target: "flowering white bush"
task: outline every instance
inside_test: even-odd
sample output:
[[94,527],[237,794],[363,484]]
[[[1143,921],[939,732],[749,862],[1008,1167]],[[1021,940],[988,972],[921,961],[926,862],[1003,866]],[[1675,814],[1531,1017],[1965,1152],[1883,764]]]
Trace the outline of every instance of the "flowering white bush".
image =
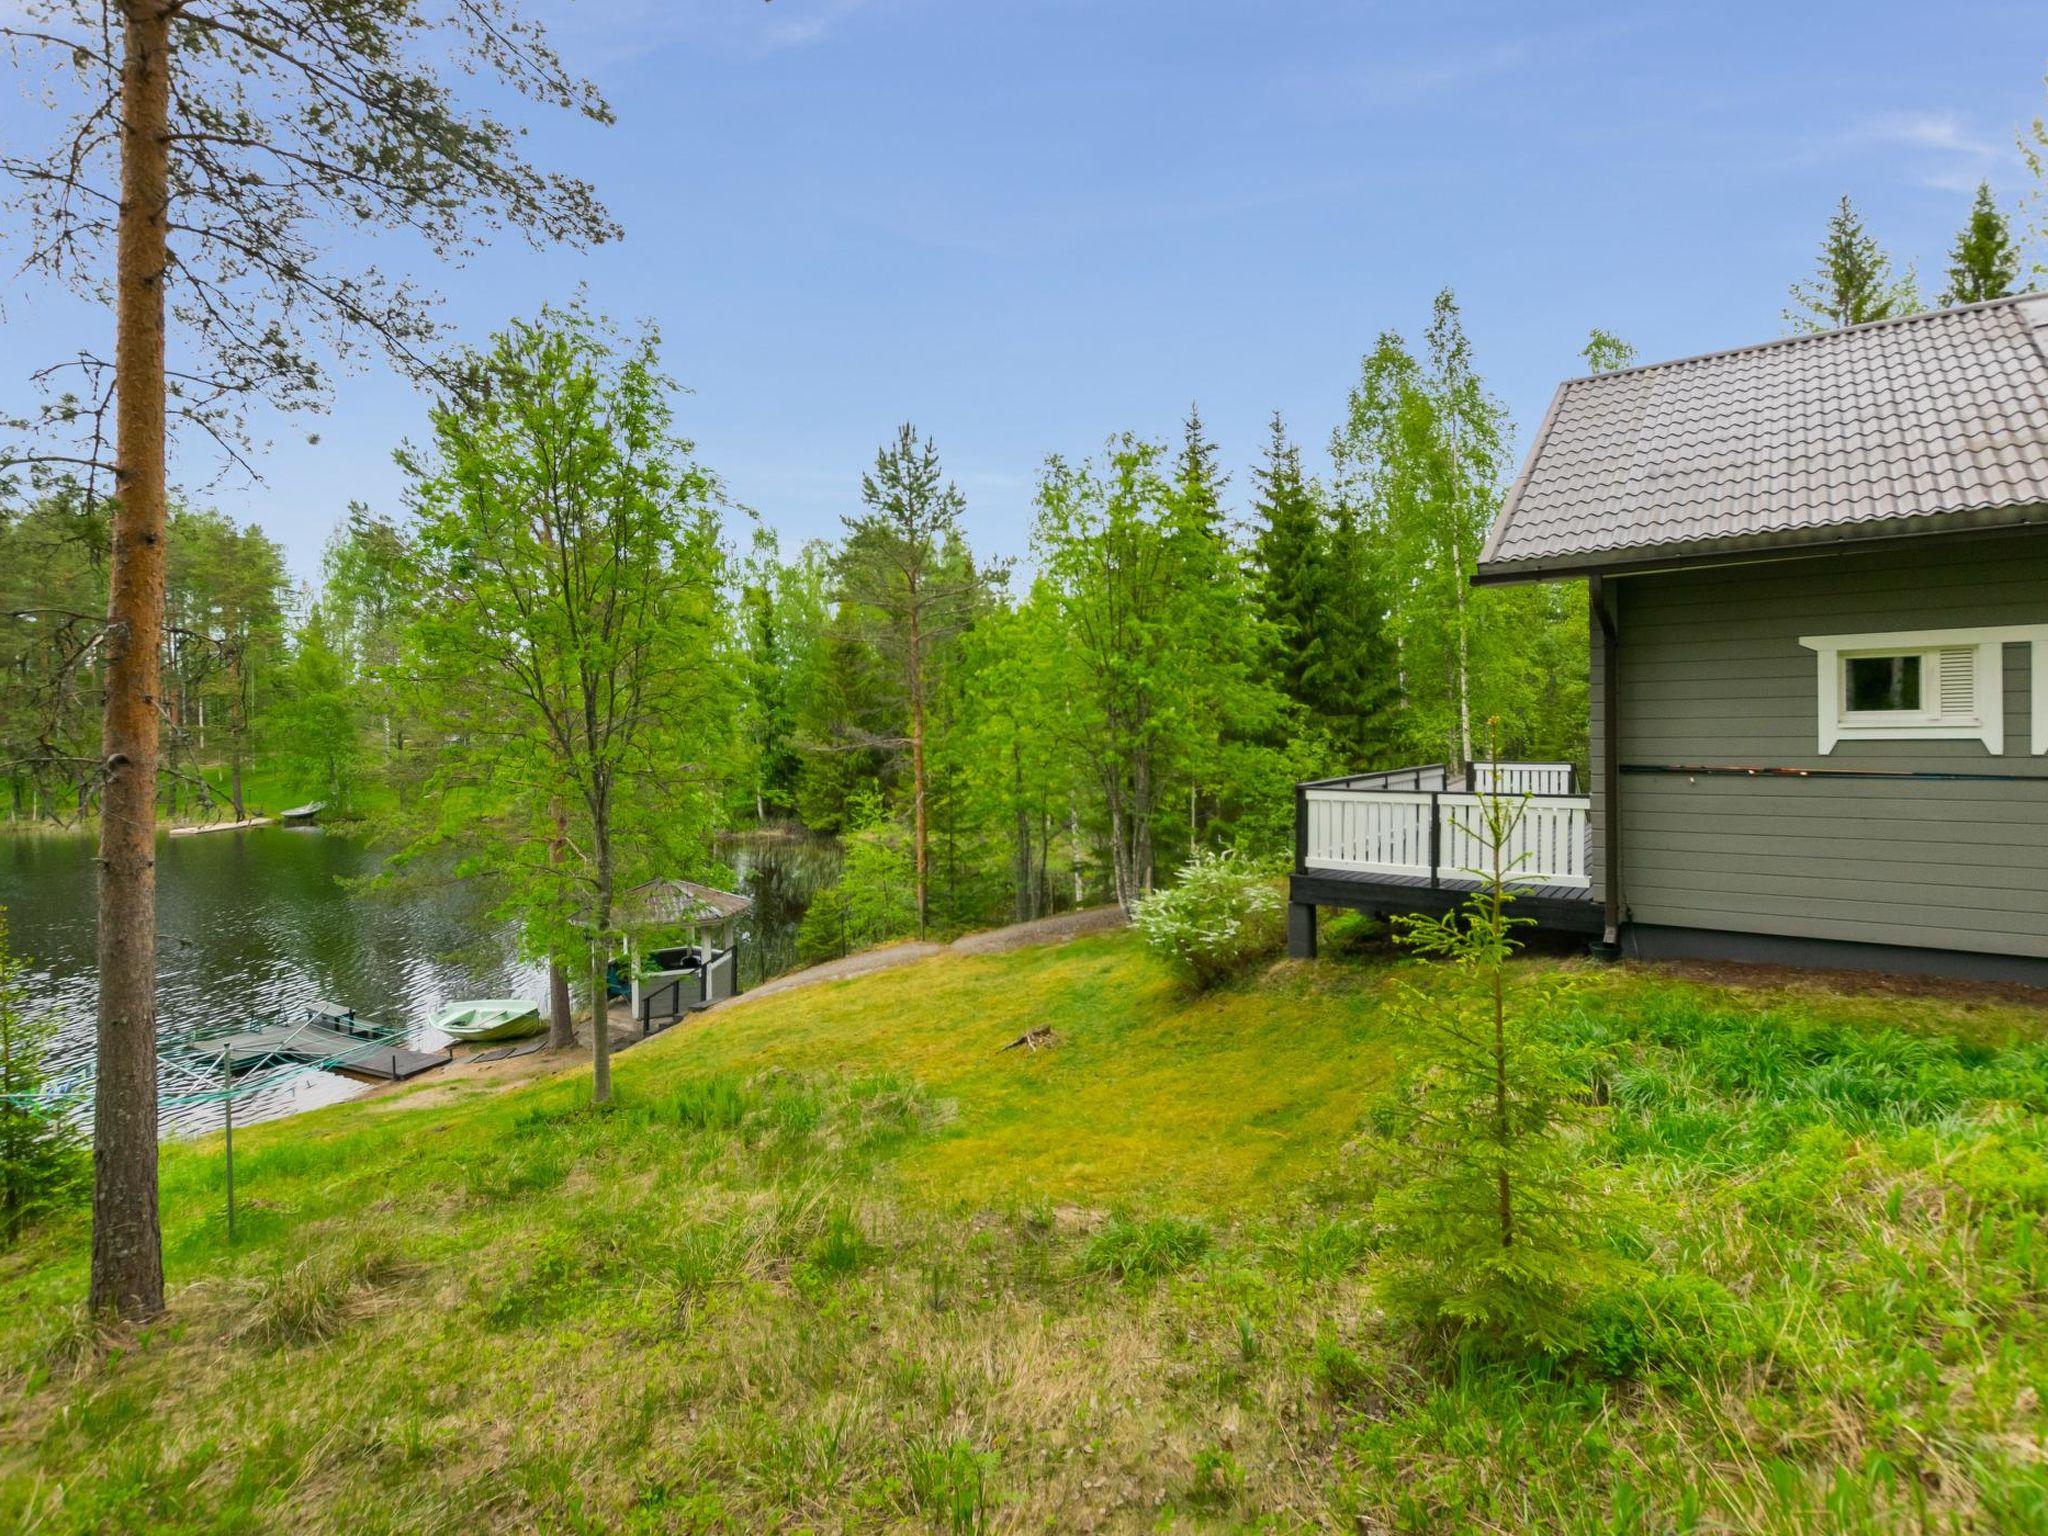
[[1284,937],[1283,898],[1273,870],[1229,853],[1197,852],[1180,870],[1175,884],[1141,899],[1133,913],[1133,922],[1149,945],[1199,988],[1212,987],[1253,961],[1278,950]]

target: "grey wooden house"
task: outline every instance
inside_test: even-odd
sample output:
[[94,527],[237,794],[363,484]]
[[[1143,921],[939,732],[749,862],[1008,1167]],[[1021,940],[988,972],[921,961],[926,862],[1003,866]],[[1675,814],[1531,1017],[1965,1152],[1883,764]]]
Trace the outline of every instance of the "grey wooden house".
[[[1531,810],[1518,848],[1531,916],[1598,936],[1628,955],[1716,957],[2048,982],[2048,296],[2014,298],[1569,381],[1560,387],[1482,555],[1479,583],[1587,578],[1591,629],[1590,782],[1579,786],[1556,765],[1514,765]],[[1313,953],[1316,906],[1388,911],[1447,905],[1462,889],[1457,804],[1476,784],[1454,765],[1305,785],[1299,791],[1291,937],[1295,953]]]

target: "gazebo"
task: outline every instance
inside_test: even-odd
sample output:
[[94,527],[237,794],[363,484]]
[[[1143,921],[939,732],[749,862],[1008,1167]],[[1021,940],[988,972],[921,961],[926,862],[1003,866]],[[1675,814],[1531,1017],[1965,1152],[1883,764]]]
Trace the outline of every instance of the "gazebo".
[[[753,909],[751,898],[680,879],[647,881],[622,893],[615,905],[615,916],[625,935],[627,982],[632,1014],[644,1035],[675,1022],[686,1013],[732,996],[739,992],[737,920]],[[683,935],[685,942],[649,949],[642,969],[641,937],[651,932],[659,936]]]

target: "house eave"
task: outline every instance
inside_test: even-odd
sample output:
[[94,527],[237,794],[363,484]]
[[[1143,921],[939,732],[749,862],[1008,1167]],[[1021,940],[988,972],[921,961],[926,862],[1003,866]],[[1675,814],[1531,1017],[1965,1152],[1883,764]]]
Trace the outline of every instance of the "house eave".
[[1971,508],[1905,520],[1837,524],[1666,544],[1633,545],[1604,550],[1573,552],[1524,560],[1483,560],[1471,580],[1475,586],[1502,585],[1608,575],[1646,574],[1682,568],[1795,559],[1850,548],[1879,548],[1931,537],[1983,537],[2048,526],[2048,504]]

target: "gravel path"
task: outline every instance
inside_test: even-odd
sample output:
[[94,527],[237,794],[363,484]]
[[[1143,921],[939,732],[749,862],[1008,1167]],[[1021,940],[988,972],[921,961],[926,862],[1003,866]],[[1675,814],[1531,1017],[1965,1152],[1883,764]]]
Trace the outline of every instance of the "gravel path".
[[707,1012],[714,1012],[795,988],[874,973],[948,952],[969,955],[998,954],[1030,946],[1058,943],[1079,935],[1108,931],[1123,926],[1126,918],[1118,907],[1101,907],[1080,910],[966,935],[948,945],[930,942],[906,942],[866,951],[781,975]]

